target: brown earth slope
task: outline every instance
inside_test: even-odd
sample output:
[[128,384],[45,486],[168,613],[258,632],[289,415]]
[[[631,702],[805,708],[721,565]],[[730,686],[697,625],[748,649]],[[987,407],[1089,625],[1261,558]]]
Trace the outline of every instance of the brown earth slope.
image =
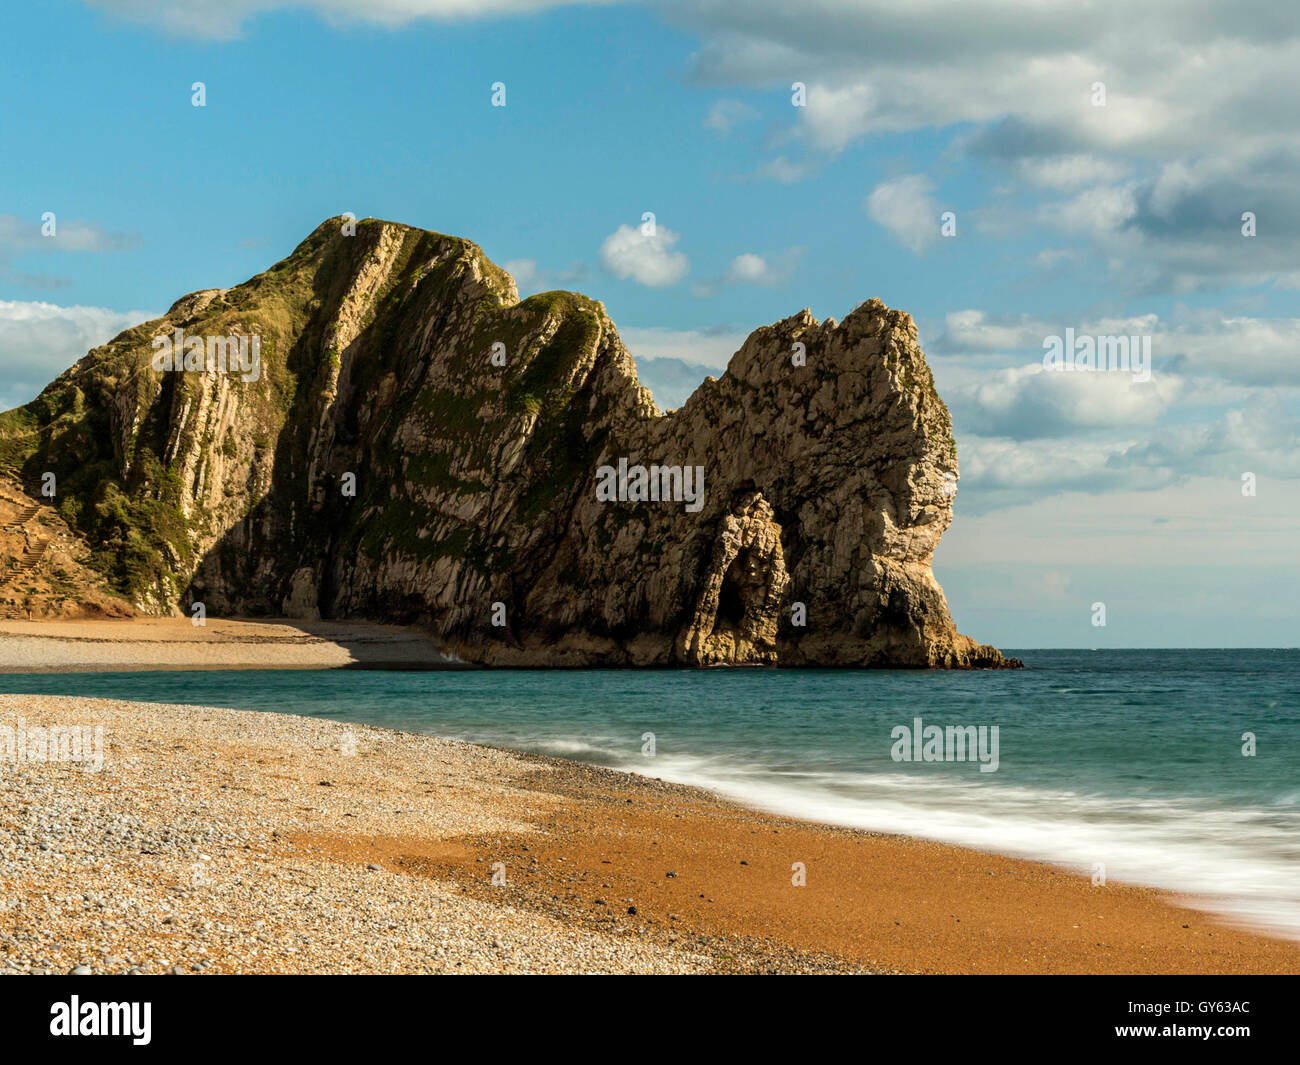
[[54,618],[131,617],[134,613],[130,605],[111,593],[103,576],[88,565],[90,549],[51,508],[27,495],[16,482],[0,476],[0,620],[34,620]]

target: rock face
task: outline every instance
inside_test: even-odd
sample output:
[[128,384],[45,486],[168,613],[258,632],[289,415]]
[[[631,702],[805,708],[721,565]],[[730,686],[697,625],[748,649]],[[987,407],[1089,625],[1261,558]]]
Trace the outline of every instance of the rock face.
[[[513,280],[466,241],[391,223],[323,223],[290,257],[235,289],[200,291],[85,357],[25,407],[0,415],[0,465],[34,487],[46,471],[56,474],[60,515],[86,538],[113,585],[143,610],[174,613],[202,600],[209,614],[377,619],[430,626],[462,659],[493,665],[663,665],[1002,666],[1017,663],[957,633],[931,569],[932,554],[951,519],[957,457],[947,409],[936,393],[910,317],[869,300],[840,323],[801,313],[753,332],[720,380],[708,379],[679,411],[659,413],[601,303],[557,291],[519,300]],[[155,337],[257,337],[258,373],[157,369]]]

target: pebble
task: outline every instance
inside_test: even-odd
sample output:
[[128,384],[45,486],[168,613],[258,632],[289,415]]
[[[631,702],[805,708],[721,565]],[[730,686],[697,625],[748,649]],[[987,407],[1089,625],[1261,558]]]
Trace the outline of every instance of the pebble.
[[[379,864],[348,854],[346,840],[410,839],[413,846],[476,835],[521,836],[533,830],[522,805],[564,804],[528,786],[540,767],[533,759],[457,741],[289,715],[57,696],[0,696],[0,722],[105,726],[104,769],[91,774],[56,763],[26,763],[0,773],[0,824],[18,826],[0,834],[0,954],[0,971],[32,973],[558,973],[706,973],[716,966],[709,954],[589,928],[582,912],[567,920],[522,906],[514,887],[500,888],[499,902],[464,893],[458,884],[390,869],[377,892]],[[348,786],[317,786],[339,774],[340,746],[349,732],[358,748],[346,764]]]

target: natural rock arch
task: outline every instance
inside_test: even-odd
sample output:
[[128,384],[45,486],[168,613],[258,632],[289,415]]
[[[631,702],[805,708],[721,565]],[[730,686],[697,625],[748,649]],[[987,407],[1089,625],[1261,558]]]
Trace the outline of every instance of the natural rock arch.
[[781,532],[772,508],[759,492],[751,492],[722,521],[712,557],[701,586],[692,622],[678,638],[677,657],[694,665],[723,663],[752,664],[776,662],[780,610],[789,580],[781,544]]

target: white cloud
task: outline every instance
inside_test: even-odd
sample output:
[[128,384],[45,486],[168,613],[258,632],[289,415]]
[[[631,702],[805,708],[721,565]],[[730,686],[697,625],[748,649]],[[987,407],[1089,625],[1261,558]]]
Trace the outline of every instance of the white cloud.
[[673,250],[681,236],[661,225],[656,225],[651,235],[644,233],[641,228],[623,224],[603,241],[600,251],[600,260],[605,269],[616,277],[633,280],[648,287],[665,287],[676,283],[686,276],[691,267],[686,254]]
[[540,267],[536,260],[528,258],[522,258],[506,261],[502,266],[514,279],[521,296],[559,288],[567,288],[585,280],[588,275],[586,266],[579,262],[574,262],[566,269],[548,269]]
[[933,352],[1005,352],[1030,347],[1040,343],[1046,334],[1042,330],[1042,323],[1025,315],[991,321],[985,311],[974,309],[965,309],[948,313],[945,317],[945,330],[927,349]]
[[[706,84],[783,88],[797,78],[809,84],[808,105],[797,117],[808,139],[831,149],[871,133],[1017,119],[1021,140],[1033,141],[1036,155],[1052,136],[1072,152],[1125,146],[1141,154],[1162,155],[1172,147],[1200,152],[1214,131],[1263,140],[1276,138],[1300,80],[1300,36],[1283,3],[1257,3],[1244,10],[1226,6],[1150,5],[1138,12],[1128,0],[1097,0],[1087,5],[1016,0],[827,0],[793,7],[783,0],[751,0],[743,5],[662,0],[669,17],[704,37],[695,59],[694,77]],[[1106,83],[1106,106],[1092,107],[1092,83]]]
[[1072,249],[1056,248],[1044,248],[1036,254],[1033,261],[1035,266],[1043,270],[1050,270],[1078,258],[1078,252]]
[[958,386],[940,389],[950,403],[959,442],[962,497],[969,511],[987,512],[1066,492],[1105,494],[1156,489],[1209,475],[1239,489],[1241,474],[1248,470],[1273,481],[1300,479],[1300,419],[1275,389],[1237,389],[1223,397],[1234,405],[1214,416],[1196,408],[1207,397],[1176,378],[1135,384],[1127,376],[1110,373],[1060,374],[1029,368],[978,375]]
[[944,538],[941,550],[944,566],[1006,564],[1057,569],[1067,564],[1108,569],[1121,559],[1125,564],[1160,567],[1194,563],[1215,571],[1225,570],[1225,559],[1247,559],[1256,564],[1293,567],[1295,537],[1300,524],[1300,494],[1270,491],[1270,481],[1261,481],[1262,494],[1254,498],[1242,497],[1237,475],[1194,476],[1176,483],[1124,488],[1104,496],[1066,486],[1068,457],[1055,460],[1041,448],[1046,464],[1018,468],[1016,459],[1007,458],[1005,474],[1010,481],[1018,469],[1033,476],[1016,504],[982,512],[962,505],[966,474],[957,498],[958,518]]
[[[310,9],[328,21],[342,23],[370,23],[394,28],[421,19],[446,21],[525,14],[557,7],[572,6],[576,0],[88,0],[95,6],[127,19],[156,26],[169,33],[190,37],[229,39],[239,36],[246,21],[257,14],[286,9]],[[583,3],[599,3],[603,0],[582,0]]]
[[43,222],[39,219],[29,219],[10,214],[0,215],[0,247],[21,251],[36,250],[60,251],[99,252],[119,251],[138,246],[139,236],[127,233],[108,233],[100,225],[76,219],[63,220],[54,212],[54,234],[47,236],[42,233]]
[[1131,167],[1123,161],[1100,158],[1091,154],[1072,154],[1019,160],[1017,169],[1021,176],[1034,185],[1065,191],[1073,191],[1092,184],[1117,182],[1130,174]]
[[938,239],[940,209],[932,196],[933,184],[926,176],[917,174],[905,176],[881,184],[870,193],[865,204],[866,214],[891,233],[897,241],[917,254]]
[[1257,318],[1224,315],[1216,310],[1187,312],[1184,320],[1158,335],[1153,342],[1163,354],[1174,360],[1174,366],[1179,373],[1211,375],[1225,380],[1260,386],[1300,385],[1300,318]]
[[776,181],[782,184],[792,184],[802,180],[814,171],[815,167],[809,162],[795,162],[784,156],[778,156],[760,165],[755,172],[756,176]]
[[528,285],[537,275],[537,259],[512,259],[503,264],[503,269],[521,285]]
[[[1186,292],[1226,283],[1299,285],[1300,204],[1293,195],[1300,166],[1300,123],[1290,102],[1300,93],[1300,27],[1281,0],[1245,5],[1147,5],[1137,11],[1129,0],[1097,0],[1086,5],[1030,0],[823,0],[795,7],[782,0],[749,0],[744,4],[659,0],[668,17],[703,38],[691,74],[699,84],[785,93],[793,79],[807,84],[807,107],[790,109],[784,140],[800,142],[813,153],[833,154],[860,139],[888,134],[950,131],[950,159],[962,155],[1007,172],[1014,186],[1005,192],[1006,230],[1022,234],[1049,225],[1091,241],[1116,288],[1130,292]],[[1237,230],[1242,211],[1258,212],[1261,239],[1243,240]],[[783,158],[771,176],[796,181],[811,165]],[[1094,106],[1093,84],[1105,84],[1105,106]],[[1061,203],[1040,204],[1044,191],[1062,197]]]
[[719,99],[712,106],[702,125],[726,136],[734,127],[757,117],[760,112],[741,101],[730,99]]
[[1131,374],[1117,371],[1067,372],[1047,371],[1039,364],[981,374],[975,381],[949,390],[945,398],[962,427],[982,436],[996,436],[1020,439],[1076,436],[1080,430],[1153,426],[1180,396],[1183,385],[1179,378],[1155,377],[1147,381],[1136,381]]
[[805,249],[796,245],[774,255],[766,255],[750,252],[741,253],[733,258],[721,275],[692,283],[691,292],[695,297],[705,299],[715,297],[721,287],[748,285],[774,287],[782,284],[790,278],[802,259]]
[[748,334],[725,329],[709,330],[675,330],[657,327],[620,329],[621,339],[636,359],[673,359],[718,371],[725,369],[734,353],[742,346]]
[[125,329],[157,317],[155,313],[139,311],[118,312],[103,308],[80,306],[64,307],[45,302],[0,301],[0,409],[9,409],[31,400],[52,380],[86,354],[88,350],[106,342]]
[[[966,433],[960,441],[960,462],[961,476],[959,497],[969,501],[977,487],[986,499],[998,498],[1005,505],[1067,491],[1098,491],[1110,480],[1114,489],[1136,487],[1109,471],[1106,463],[1117,447],[1127,446],[1131,439],[1090,446],[1063,446],[1060,441],[1037,439],[1019,441]],[[1157,484],[1167,483],[1167,478],[1160,477]]]
[[936,354],[969,354],[992,353],[1003,354],[1031,349],[1041,352],[1048,337],[1061,335],[1067,327],[1073,328],[1077,336],[1149,336],[1163,328],[1158,315],[1150,314],[1121,317],[1090,317],[1080,316],[1073,320],[1052,319],[1026,314],[989,317],[983,310],[964,309],[945,314],[945,329],[926,349]]
[[852,141],[870,132],[877,98],[870,84],[857,83],[838,88],[813,83],[808,86],[806,106],[801,109],[801,117],[808,140],[817,148],[833,152],[839,152]]
[[69,252],[98,253],[120,251],[139,246],[139,236],[131,233],[108,233],[99,225],[76,219],[62,219],[54,212],[54,232],[48,236],[43,232],[44,224],[39,218],[29,218],[10,214],[0,215],[0,279],[28,289],[55,290],[68,287],[72,282],[67,277],[25,270],[15,267],[16,260],[26,256],[50,252]]
[[1073,328],[1077,336],[1151,336],[1153,366],[1157,376],[1201,377],[1243,386],[1300,386],[1300,318],[1230,315],[1216,309],[1180,310],[1167,321],[1152,313],[1119,317],[1081,317],[1075,321],[1024,314],[991,317],[979,309],[965,309],[945,315],[943,332],[924,346],[935,358],[937,371],[954,357],[980,357],[1007,356],[1032,351],[1041,357],[1045,338],[1063,335],[1066,328]]
[[1100,236],[1115,232],[1136,215],[1138,210],[1133,186],[1097,186],[1083,191],[1069,200],[1044,206],[1039,212],[1039,218],[1046,224],[1055,224],[1068,231]]
[[516,259],[504,262],[503,267],[515,280],[518,287],[522,288],[532,283],[538,274],[538,265],[535,259]]
[[771,287],[785,282],[797,266],[803,255],[804,248],[793,247],[779,254],[774,262],[769,257],[753,253],[743,253],[735,257],[728,266],[722,277],[722,283],[730,285],[746,284]]
[[[932,361],[939,392],[950,407],[959,447],[962,493],[967,512],[983,513],[1069,492],[1109,495],[1127,492],[1151,492],[1198,477],[1216,477],[1231,489],[1245,470],[1276,482],[1300,480],[1300,319],[1252,318],[1183,308],[1164,320],[1154,314],[1083,319],[1073,323],[1028,315],[992,316],[973,308],[946,315],[944,332],[928,349],[944,353]],[[1152,376],[1147,382],[1123,371],[1053,372],[1042,367],[1044,337],[1061,334],[1068,325],[1080,336],[1151,336]],[[996,365],[998,358],[1016,360],[1017,366]]]
[[772,270],[766,260],[761,256],[751,253],[743,253],[734,258],[728,268],[725,275],[728,280],[734,283],[767,284],[772,283]]

